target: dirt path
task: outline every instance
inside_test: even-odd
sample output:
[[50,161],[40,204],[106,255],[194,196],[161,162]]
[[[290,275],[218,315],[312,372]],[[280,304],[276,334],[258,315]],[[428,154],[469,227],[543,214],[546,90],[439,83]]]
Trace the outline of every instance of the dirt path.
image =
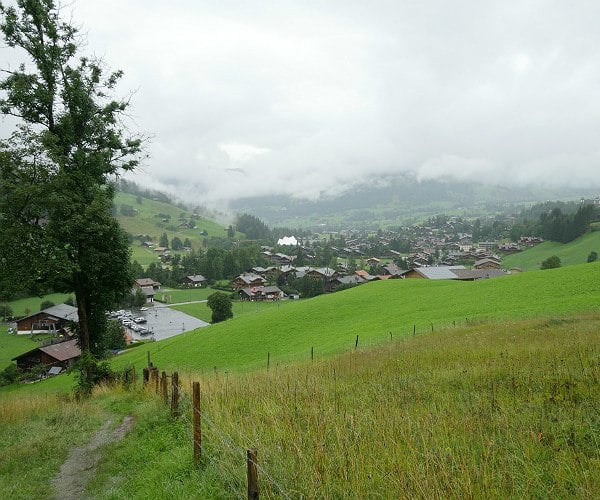
[[85,488],[95,472],[95,468],[101,457],[100,448],[104,445],[121,440],[131,429],[133,425],[133,417],[127,415],[117,428],[110,432],[112,420],[108,420],[102,428],[96,432],[88,443],[72,450],[71,454],[63,464],[59,472],[52,482],[55,490],[54,500],[73,500],[83,498]]

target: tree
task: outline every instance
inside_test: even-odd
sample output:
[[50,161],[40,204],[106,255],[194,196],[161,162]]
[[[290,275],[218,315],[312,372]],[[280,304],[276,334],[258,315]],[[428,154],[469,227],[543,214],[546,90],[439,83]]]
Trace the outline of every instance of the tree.
[[215,292],[208,297],[208,305],[212,311],[212,323],[217,323],[233,317],[232,306],[232,301],[230,296],[222,292]]
[[557,268],[561,267],[561,260],[558,256],[554,255],[550,257],[549,257],[541,263],[540,269],[544,270],[549,269]]
[[180,251],[183,247],[183,244],[180,238],[176,236],[171,240],[171,246],[172,250],[176,251]]
[[190,239],[189,238],[185,238],[184,243],[183,241],[183,246],[190,249],[192,248],[192,243]]
[[[112,99],[112,93],[123,72],[107,73],[100,61],[79,56],[81,40],[74,26],[61,20],[59,10],[52,0],[17,0],[15,7],[0,6],[0,27],[6,44],[26,54],[29,60],[14,70],[7,69],[8,76],[0,82],[0,111],[19,120],[16,131],[0,145],[0,163],[3,187],[0,197],[0,210],[3,238],[24,262],[20,265],[9,259],[0,281],[12,285],[19,280],[31,288],[42,286],[65,292],[74,292],[79,315],[78,332],[80,346],[84,352],[100,348],[106,325],[105,311],[117,305],[129,290],[132,281],[128,239],[112,215],[114,191],[111,180],[123,171],[133,170],[141,158],[142,138],[127,136],[122,121],[129,100]],[[19,279],[6,279],[6,273]]]
[[13,315],[13,311],[10,305],[6,304],[0,304],[0,316],[2,316],[4,322],[5,321],[7,317],[12,317]]
[[55,303],[49,300],[45,300],[41,302],[40,307],[40,311],[42,311],[51,307],[55,306]]
[[115,350],[122,349],[126,347],[126,342],[123,328],[119,322],[114,320],[108,320],[106,331],[104,337],[103,347],[108,350]]
[[594,262],[598,260],[598,253],[595,251],[591,251],[587,258],[587,262],[589,263]]
[[159,239],[159,246],[167,248],[169,247],[169,241],[166,232],[162,234]]

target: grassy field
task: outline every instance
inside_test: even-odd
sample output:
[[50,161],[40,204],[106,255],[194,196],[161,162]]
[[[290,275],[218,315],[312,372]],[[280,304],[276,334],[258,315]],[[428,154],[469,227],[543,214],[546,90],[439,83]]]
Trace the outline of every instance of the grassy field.
[[560,257],[563,266],[585,263],[591,251],[595,251],[600,254],[600,231],[593,231],[567,244],[547,241],[530,249],[503,258],[502,262],[503,268],[519,267],[526,271],[533,270],[538,270],[542,261],[553,255]]
[[[600,490],[600,417],[596,408],[600,395],[600,313],[509,322],[479,323],[398,339],[381,346],[329,358],[240,374],[229,373],[189,374],[181,378],[183,416],[176,420],[151,391],[100,388],[93,398],[79,406],[70,399],[41,396],[24,399],[15,394],[0,399],[0,494],[9,499],[51,497],[50,480],[71,447],[83,441],[108,418],[117,421],[125,414],[134,416],[134,430],[121,441],[106,447],[86,494],[97,499],[122,498],[174,499],[185,498],[246,498],[244,450],[254,446],[258,451],[261,498],[595,498]],[[200,380],[202,395],[203,456],[199,469],[192,462],[190,381]]]
[[[141,234],[149,234],[156,245],[162,233],[166,233],[170,242],[177,235],[183,242],[187,237],[191,240],[195,248],[200,248],[201,242],[204,237],[200,235],[200,231],[206,231],[209,237],[226,237],[226,230],[222,225],[201,217],[195,220],[198,229],[186,229],[168,230],[169,226],[177,227],[180,223],[180,214],[185,216],[185,220],[189,221],[192,213],[170,204],[156,201],[146,198],[142,198],[142,203],[138,205],[135,195],[119,192],[115,196],[115,206],[117,210],[117,218],[122,227],[128,232],[134,235]],[[134,216],[122,216],[120,209],[123,204],[131,206],[139,212]],[[163,222],[159,214],[170,215],[170,222]],[[145,257],[140,253],[139,257]]]
[[[266,302],[254,302],[234,301],[232,309],[235,318],[246,315],[259,313],[267,310],[274,309],[278,310],[283,307],[285,307],[291,303],[290,301]],[[197,303],[195,304],[182,304],[177,306],[173,306],[173,308],[207,322],[211,322],[212,312],[206,303]]]
[[207,300],[209,295],[210,295],[216,291],[209,288],[190,288],[178,289],[162,288],[157,294],[155,299],[165,303],[172,304],[202,300]]
[[11,301],[9,304],[13,311],[13,315],[17,317],[25,316],[40,311],[40,306],[43,301],[50,301],[57,305],[62,303],[70,297],[74,298],[74,294],[68,294],[57,293],[53,294],[49,294],[42,297],[33,297]]
[[[488,280],[469,282],[414,280],[392,280],[372,283],[334,294],[303,301],[289,303],[283,308],[272,307],[257,314],[249,314],[153,344],[149,348],[157,365],[172,370],[212,371],[216,367],[223,370],[248,370],[266,365],[268,353],[273,364],[285,363],[309,358],[312,347],[317,357],[333,355],[353,348],[358,334],[360,346],[379,344],[387,340],[412,334],[414,327],[418,333],[464,323],[468,320],[500,320],[576,313],[598,309],[600,304],[600,262],[551,270],[526,273]],[[134,350],[115,359],[115,367],[133,363],[141,367],[145,363],[146,350],[138,352]]]

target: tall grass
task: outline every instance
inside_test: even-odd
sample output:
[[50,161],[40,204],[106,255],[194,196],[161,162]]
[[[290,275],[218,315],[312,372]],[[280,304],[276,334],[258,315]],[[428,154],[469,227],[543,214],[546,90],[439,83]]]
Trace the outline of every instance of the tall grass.
[[[149,498],[203,497],[228,498],[245,494],[244,450],[250,446],[258,448],[262,493],[265,497],[336,498],[594,497],[600,489],[600,417],[597,406],[600,396],[600,316],[596,314],[577,318],[551,318],[514,323],[482,324],[407,338],[371,350],[348,353],[336,358],[246,374],[217,373],[210,376],[187,375],[181,384],[188,396],[192,379],[200,379],[202,388],[204,462],[198,471],[192,467],[189,399],[182,418],[173,422],[159,403],[142,420],[149,419],[110,453],[92,489],[101,499],[134,495]],[[109,478],[132,456],[136,456],[134,471],[122,472],[117,487]]]

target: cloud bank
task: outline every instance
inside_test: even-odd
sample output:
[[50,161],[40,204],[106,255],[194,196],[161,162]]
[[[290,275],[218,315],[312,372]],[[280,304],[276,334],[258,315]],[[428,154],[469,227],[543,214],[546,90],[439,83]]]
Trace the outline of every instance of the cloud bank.
[[111,67],[125,70],[122,92],[133,89],[133,126],[155,136],[148,148],[151,158],[132,178],[143,184],[176,192],[181,198],[211,206],[224,204],[230,198],[274,193],[311,199],[342,192],[355,184],[395,173],[412,172],[420,179],[452,178],[504,184],[539,184],[547,186],[599,186],[600,128],[600,34],[596,22],[600,17],[600,4],[527,1],[487,2],[330,1],[324,2],[190,1],[107,0],[103,2],[83,1],[73,4],[73,16],[88,35],[87,50],[101,56]]

